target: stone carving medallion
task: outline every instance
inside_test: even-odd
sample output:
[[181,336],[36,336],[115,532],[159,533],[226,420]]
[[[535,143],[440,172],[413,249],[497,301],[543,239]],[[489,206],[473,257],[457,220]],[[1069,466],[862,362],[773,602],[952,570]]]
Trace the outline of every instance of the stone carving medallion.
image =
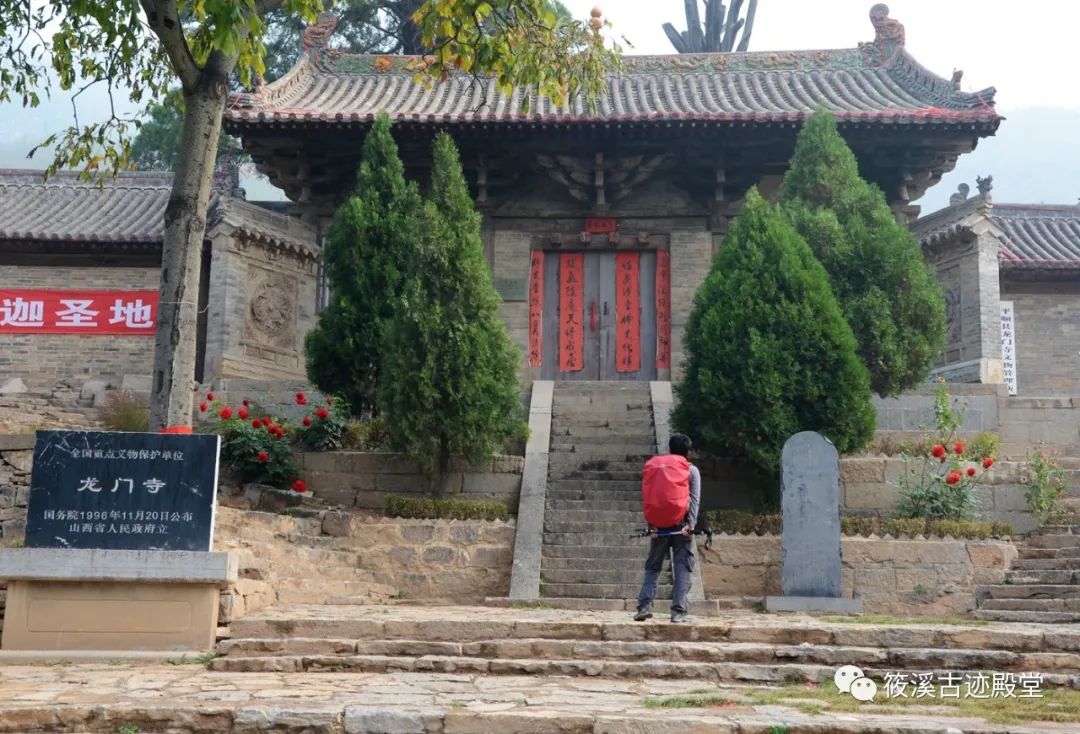
[[256,271],[249,282],[247,298],[247,312],[245,328],[245,337],[260,344],[290,350],[295,348],[296,318],[298,283],[296,278],[279,273]]

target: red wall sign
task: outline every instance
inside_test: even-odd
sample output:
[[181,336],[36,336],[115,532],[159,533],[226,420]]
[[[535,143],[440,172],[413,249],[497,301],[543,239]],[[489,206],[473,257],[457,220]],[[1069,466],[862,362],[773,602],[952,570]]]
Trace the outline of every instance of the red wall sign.
[[0,334],[33,334],[154,335],[160,294],[156,291],[116,291],[9,289],[0,289]]
[[640,335],[640,285],[639,278],[640,252],[623,252],[616,255],[616,371],[623,373],[634,373],[639,371],[641,366]]
[[585,220],[585,231],[590,234],[607,234],[617,232],[617,221],[613,218],[589,218]]
[[529,363],[532,367],[541,366],[543,355],[542,325],[543,309],[544,269],[544,253],[540,251],[534,251],[531,255],[531,265],[529,283]]
[[560,259],[560,325],[559,340],[560,348],[559,363],[561,372],[578,372],[584,369],[583,293],[584,259],[583,254],[561,254]]
[[669,251],[657,251],[657,258],[655,292],[657,325],[657,342],[656,363],[657,369],[671,369],[671,315],[670,288],[671,284],[670,255]]

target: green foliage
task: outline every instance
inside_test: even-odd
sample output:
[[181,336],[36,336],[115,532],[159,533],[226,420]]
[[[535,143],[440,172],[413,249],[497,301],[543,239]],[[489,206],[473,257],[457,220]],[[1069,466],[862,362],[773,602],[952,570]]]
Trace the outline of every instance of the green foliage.
[[781,198],[789,217],[828,271],[832,287],[857,340],[859,355],[870,372],[872,390],[883,396],[892,396],[925,381],[945,342],[944,298],[911,233],[897,221],[880,190],[860,177],[855,156],[839,134],[833,116],[822,109],[808,119],[797,141],[795,153],[781,189]]
[[418,461],[428,474],[447,472],[451,457],[463,457],[475,465],[493,456],[507,438],[520,433],[523,415],[517,372],[521,357],[498,313],[500,299],[483,253],[479,216],[470,197],[456,148],[449,136],[443,133],[435,141],[431,196],[424,209],[424,244],[411,261],[415,268],[406,280],[400,304],[384,328],[381,378],[378,395],[379,410],[388,420],[391,447]]
[[963,457],[965,460],[973,462],[980,461],[988,457],[994,457],[998,456],[1000,448],[1000,438],[997,433],[987,432],[977,434],[966,442],[965,450]]
[[118,391],[108,394],[106,403],[99,411],[99,420],[108,431],[135,432],[147,432],[149,424],[149,405],[147,399],[136,393],[128,391]]
[[326,406],[318,405],[305,416],[295,430],[296,441],[299,446],[308,450],[324,451],[342,448],[349,425],[349,407],[342,398],[328,398]]
[[[223,467],[240,482],[255,482],[286,489],[299,474],[299,468],[294,458],[288,438],[289,430],[285,422],[276,420],[271,416],[261,416],[246,409],[234,408],[208,399],[200,405],[203,432],[216,433],[221,436],[221,448],[220,457]],[[242,413],[246,413],[247,417],[241,418]]]
[[382,335],[400,300],[406,265],[416,261],[420,249],[422,200],[415,184],[407,181],[390,128],[390,119],[384,114],[379,116],[365,139],[355,191],[341,207],[330,224],[324,248],[324,262],[331,289],[328,306],[319,314],[318,325],[306,337],[307,372],[310,380],[323,392],[342,395],[357,415],[374,408],[381,367]]
[[712,454],[744,456],[767,475],[777,475],[781,448],[789,437],[803,430],[821,431],[843,454],[861,449],[873,435],[875,420],[866,370],[856,357],[854,338],[831,292],[825,271],[803,240],[777,208],[763,200],[754,188],[712,263],[709,274],[696,295],[685,333],[686,364],[684,381],[676,386],[678,401],[672,416],[675,428],[691,436],[696,446]]
[[1041,524],[1062,516],[1063,511],[1058,502],[1068,485],[1068,475],[1061,467],[1055,455],[1041,448],[1038,448],[1028,452],[1026,459],[1027,487],[1025,494],[1029,507]]
[[[883,536],[904,537],[931,536],[973,539],[982,539],[1011,536],[1012,530],[1008,524],[995,522],[967,522],[947,520],[929,520],[925,518],[842,516],[840,520],[842,534],[848,536]],[[755,514],[746,512],[726,510],[722,511],[710,511],[705,514],[710,529],[715,533],[723,533],[735,535],[777,535],[781,533],[781,514]]]
[[509,511],[505,503],[494,501],[457,500],[425,497],[410,497],[387,494],[384,498],[384,514],[389,517],[420,519],[443,519],[504,521],[509,518]]
[[343,441],[344,448],[360,451],[367,451],[385,449],[389,448],[389,434],[386,422],[379,417],[373,417],[364,421],[352,421],[348,424]]
[[[184,115],[183,97],[178,90],[171,90],[161,104],[150,104],[147,110],[147,117],[142,120],[138,133],[132,142],[130,163],[134,169],[144,171],[173,171],[176,167]],[[234,144],[228,136],[222,133],[218,138],[217,152],[219,156],[231,150]]]

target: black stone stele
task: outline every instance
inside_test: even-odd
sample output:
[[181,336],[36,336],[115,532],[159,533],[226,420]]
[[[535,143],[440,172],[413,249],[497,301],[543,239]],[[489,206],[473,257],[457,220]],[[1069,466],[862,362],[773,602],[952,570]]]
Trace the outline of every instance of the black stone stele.
[[207,551],[211,549],[217,484],[220,437],[213,435],[169,435],[146,433],[95,432],[38,430],[34,452],[25,547],[42,548]]

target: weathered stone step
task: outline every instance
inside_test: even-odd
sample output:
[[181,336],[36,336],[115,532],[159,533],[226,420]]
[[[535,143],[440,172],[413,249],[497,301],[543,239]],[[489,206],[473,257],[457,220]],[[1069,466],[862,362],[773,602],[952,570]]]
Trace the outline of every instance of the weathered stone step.
[[623,437],[614,437],[610,440],[600,437],[588,439],[569,437],[553,437],[550,442],[549,451],[554,457],[565,454],[597,453],[607,451],[614,451],[618,455],[636,454],[653,456],[656,452],[655,442],[651,439],[640,438],[631,440]]
[[557,525],[592,523],[605,524],[616,524],[634,526],[644,526],[640,499],[636,504],[638,509],[610,509],[570,510],[559,508],[549,509],[545,516],[545,529],[549,529],[549,520],[551,524],[550,529],[555,530]]
[[[541,574],[546,584],[575,584],[637,586],[639,589],[643,580],[644,572],[642,561],[639,567],[631,570],[624,567],[620,568],[562,569],[552,567],[548,565],[542,566]],[[670,571],[666,571],[661,577],[661,582],[670,586],[672,580]]]
[[1080,539],[1080,525],[1047,525],[1043,526],[1034,532],[1031,536],[1042,535],[1072,535]]
[[1080,585],[1064,584],[1019,584],[1015,582],[1011,584],[994,585],[979,587],[978,591],[992,599],[1075,599],[1080,600]]
[[600,544],[572,545],[554,545],[545,543],[543,547],[543,558],[558,558],[563,557],[579,558],[616,559],[637,560],[643,564],[648,551],[648,544],[644,540],[639,541],[626,538],[625,544],[604,545]]
[[882,648],[824,645],[775,645],[763,643],[733,643],[563,640],[542,638],[498,639],[463,642],[392,639],[360,639],[279,638],[275,639],[232,639],[218,646],[219,654],[236,657],[352,655],[407,656],[448,656],[489,659],[660,661],[702,663],[795,663],[840,666],[849,664],[893,667],[897,669],[932,669],[1022,671],[1071,674],[1080,673],[1080,659],[1072,653],[1021,653],[993,650],[910,648]]
[[1080,570],[1080,558],[1020,558],[1012,562],[1011,571],[1046,570]]
[[545,557],[542,561],[544,569],[571,569],[596,570],[600,571],[607,570],[615,570],[622,571],[632,567],[637,569],[639,573],[643,572],[645,557],[638,558],[636,564],[630,564],[629,559],[603,558],[579,558]]
[[[1012,569],[1006,577],[1012,585],[1042,585],[1046,584],[1057,585],[1080,584],[1080,571],[1067,569],[1021,570]],[[560,516],[565,518],[565,513]]]
[[1080,558],[1080,547],[1052,548],[1035,548],[1025,544],[1018,547],[1019,559],[1051,559]]
[[570,521],[561,517],[553,518],[545,517],[544,528],[545,534],[562,535],[582,534],[591,537],[617,537],[628,535],[636,529],[644,526],[640,513],[636,518],[623,516],[617,519],[601,521]]
[[644,436],[654,436],[655,429],[651,420],[637,420],[629,421],[604,418],[602,419],[585,419],[568,424],[560,429],[557,433],[553,433],[551,437],[581,437],[585,438],[611,436],[622,436],[628,438],[638,438]]
[[1080,623],[1080,612],[1021,611],[1017,610],[984,609],[980,608],[975,611],[975,618],[984,620],[1006,622],[1052,624],[1070,623]]
[[[542,597],[535,603],[546,609],[587,611],[627,612],[632,616],[637,606],[636,599],[594,599],[563,597]],[[724,610],[760,610],[764,599],[760,597],[715,597],[705,600],[689,600],[690,613],[696,617],[716,617]],[[523,601],[504,597],[490,597],[485,599],[485,604],[489,606],[519,608],[523,605]],[[670,613],[670,601],[658,598],[653,603],[655,619],[663,621],[662,616]]]
[[554,490],[605,491],[641,491],[641,481],[582,480],[578,479],[553,479],[546,484],[549,492]]
[[[541,595],[559,597],[588,598],[598,598],[605,599],[609,598],[622,599],[636,598],[641,589],[641,579],[636,582],[622,583],[550,583],[541,581]],[[672,591],[671,585],[658,585],[657,596],[670,598]]]
[[[377,655],[294,655],[270,657],[222,657],[210,663],[213,670],[232,672],[361,672],[372,673],[400,672],[469,673],[499,675],[596,677],[639,680],[663,678],[719,682],[768,683],[772,684],[832,681],[837,666],[805,663],[688,662],[684,661],[561,660],[521,658],[517,659],[491,659],[449,655],[401,656]],[[1075,676],[1067,674],[1043,674],[1043,686],[1070,686]],[[880,679],[888,672],[896,672],[896,666],[878,668],[862,664],[865,675]],[[939,675],[947,671],[934,671]]]
[[1033,535],[1026,539],[1025,546],[1032,548],[1053,548],[1057,549],[1072,548],[1080,548],[1080,535],[1070,534],[1039,534]]
[[543,537],[545,552],[548,546],[590,547],[593,542],[599,547],[610,546],[616,546],[623,544],[633,552],[646,555],[649,546],[646,538],[638,538],[632,535],[635,528],[629,526],[624,530],[613,530],[609,529],[601,531],[568,533],[564,532],[544,532]]
[[[549,467],[549,479],[573,479],[591,481],[608,481],[631,482],[635,481],[641,483],[641,467],[631,470],[592,470],[576,468],[572,466],[559,467]],[[552,458],[559,455],[551,454]]]
[[979,606],[980,610],[1051,612],[1071,612],[1080,614],[1080,598],[1068,598],[1064,599],[1043,597],[1041,598],[991,598],[983,600]]
[[580,511],[587,512],[597,510],[608,509],[622,511],[635,511],[640,513],[642,504],[640,498],[633,500],[613,500],[604,495],[591,495],[587,493],[575,496],[568,494],[555,498],[548,495],[546,505],[547,511]]

